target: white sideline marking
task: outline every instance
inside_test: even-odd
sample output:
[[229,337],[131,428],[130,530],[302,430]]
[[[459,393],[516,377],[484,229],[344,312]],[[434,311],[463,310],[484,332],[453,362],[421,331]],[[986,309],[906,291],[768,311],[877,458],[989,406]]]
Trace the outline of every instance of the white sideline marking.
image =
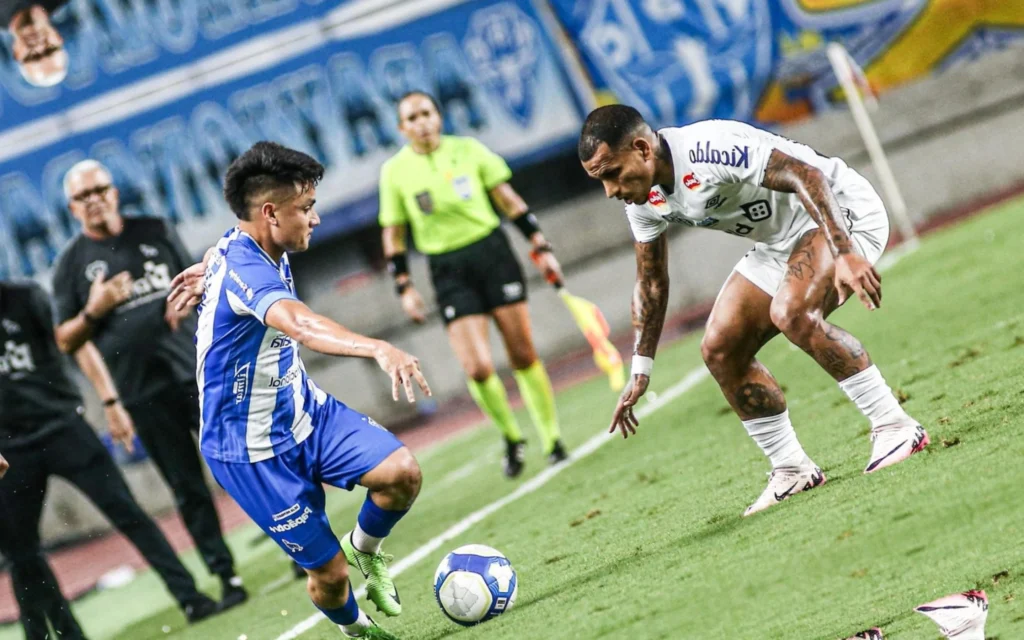
[[[596,451],[603,445],[620,436],[601,431],[572,452],[569,459],[561,465],[547,468],[509,494],[472,513],[391,566],[391,577],[397,577],[429,556],[446,543],[460,535],[479,522],[511,503],[538,490],[571,465]],[[638,419],[643,419],[671,402],[708,377],[709,372],[703,365],[690,372],[674,385],[643,405],[635,412]],[[320,612],[312,615],[279,636],[276,640],[294,640],[327,618]],[[361,587],[356,592],[356,598],[362,598],[365,594],[365,589]]]

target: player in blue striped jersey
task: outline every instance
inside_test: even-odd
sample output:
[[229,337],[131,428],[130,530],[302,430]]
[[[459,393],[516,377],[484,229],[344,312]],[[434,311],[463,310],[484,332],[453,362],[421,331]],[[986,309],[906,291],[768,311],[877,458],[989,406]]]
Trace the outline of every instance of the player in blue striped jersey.
[[[225,198],[241,221],[206,256],[196,338],[202,426],[199,445],[216,479],[244,510],[308,573],[308,591],[315,605],[349,637],[392,638],[358,609],[348,578],[348,564],[355,564],[367,579],[368,594],[379,610],[390,616],[401,614],[401,604],[380,549],[381,541],[408,510],[420,490],[421,473],[415,458],[389,431],[320,390],[307,375],[299,354],[299,345],[330,355],[372,358],[391,376],[395,401],[403,387],[408,400],[414,401],[414,383],[430,395],[416,358],[387,343],[359,335],[310,310],[296,296],[286,252],[305,250],[319,218],[314,209],[316,189],[324,168],[311,157],[273,143],[259,142],[230,165],[225,180]],[[354,530],[340,541],[333,534],[325,512],[323,483],[351,490],[357,483],[369,489]],[[176,286],[188,278],[179,276]]]

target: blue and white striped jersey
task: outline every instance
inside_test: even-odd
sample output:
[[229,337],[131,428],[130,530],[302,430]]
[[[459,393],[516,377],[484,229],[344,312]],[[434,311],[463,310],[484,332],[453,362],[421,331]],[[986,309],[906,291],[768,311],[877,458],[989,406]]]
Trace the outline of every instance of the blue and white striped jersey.
[[216,255],[208,263],[196,337],[198,360],[197,372],[201,414],[200,448],[204,456],[226,462],[256,462],[274,457],[304,441],[312,431],[312,413],[326,402],[327,395],[308,378],[296,343],[285,334],[264,324],[266,313],[273,303],[283,299],[296,299],[288,258],[285,254],[278,265],[247,233],[235,228],[218,242]]

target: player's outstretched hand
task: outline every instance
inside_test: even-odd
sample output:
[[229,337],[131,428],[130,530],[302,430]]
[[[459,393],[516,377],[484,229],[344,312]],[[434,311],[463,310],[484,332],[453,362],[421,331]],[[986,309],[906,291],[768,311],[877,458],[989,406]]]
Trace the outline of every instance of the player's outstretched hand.
[[0,454],[0,478],[1,480],[9,468],[9,464],[4,457]]
[[376,362],[392,378],[392,393],[394,402],[399,400],[400,388],[404,388],[408,402],[415,402],[414,380],[426,396],[432,396],[430,388],[420,369],[419,359],[387,343],[383,343],[375,355]]
[[633,376],[622,392],[612,418],[609,433],[613,433],[618,429],[625,439],[631,434],[636,434],[636,428],[639,424],[633,410],[635,405],[647,390],[649,383],[649,376],[638,374]]
[[859,254],[849,253],[838,256],[835,261],[835,275],[834,284],[839,294],[839,304],[842,305],[848,298],[851,293],[855,293],[869,310],[874,310],[880,307],[882,298],[881,277],[868,260]]
[[168,298],[168,313],[172,310],[179,312],[190,310],[201,303],[204,291],[206,269],[210,259],[216,250],[215,246],[207,250],[202,261],[192,265],[174,277],[171,283],[171,288]]
[[134,425],[132,419],[120,402],[118,402],[109,406],[105,407],[105,415],[108,426],[109,432],[113,440],[122,444],[129,454],[134,453],[134,438],[135,434]]
[[402,294],[400,299],[403,310],[411,320],[418,324],[423,324],[426,320],[426,306],[419,292],[413,287],[409,286]]

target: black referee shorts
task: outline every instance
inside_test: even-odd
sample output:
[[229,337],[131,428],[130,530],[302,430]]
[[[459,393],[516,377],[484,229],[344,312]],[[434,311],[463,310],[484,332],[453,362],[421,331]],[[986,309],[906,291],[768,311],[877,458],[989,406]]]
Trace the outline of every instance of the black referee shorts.
[[500,227],[486,237],[470,245],[447,253],[429,256],[430,273],[439,310],[446,325],[461,317],[477,314],[486,314],[499,307],[525,301],[527,297],[526,283],[520,263],[516,258],[505,234]]

